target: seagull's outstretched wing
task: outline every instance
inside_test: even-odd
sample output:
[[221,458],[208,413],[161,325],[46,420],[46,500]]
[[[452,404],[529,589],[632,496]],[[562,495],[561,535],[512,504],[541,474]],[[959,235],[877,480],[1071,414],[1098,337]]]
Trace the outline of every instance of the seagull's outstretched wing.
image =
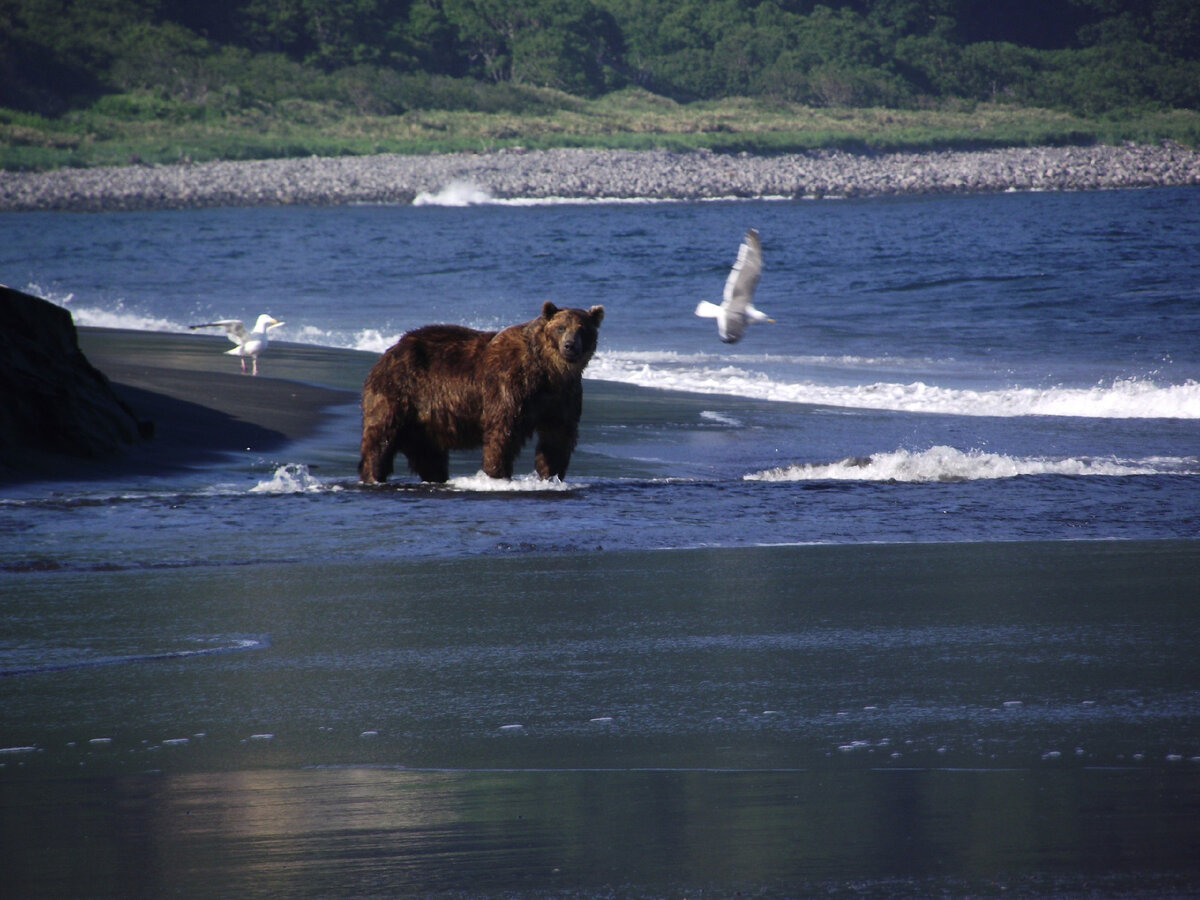
[[211,327],[220,327],[224,329],[229,339],[234,343],[239,345],[244,344],[249,337],[242,320],[235,319],[217,320],[217,321],[189,326],[192,329]]
[[705,301],[700,302],[695,311],[696,315],[717,319],[718,335],[723,342],[734,343],[741,339],[749,322],[764,321],[774,321],[753,307],[753,296],[762,271],[762,250],[758,232],[752,228],[747,231],[725,285],[722,304],[718,305]]
[[745,314],[746,310],[752,303],[754,293],[762,272],[762,251],[760,239],[757,231],[752,228],[747,231],[725,285],[722,304],[727,310]]

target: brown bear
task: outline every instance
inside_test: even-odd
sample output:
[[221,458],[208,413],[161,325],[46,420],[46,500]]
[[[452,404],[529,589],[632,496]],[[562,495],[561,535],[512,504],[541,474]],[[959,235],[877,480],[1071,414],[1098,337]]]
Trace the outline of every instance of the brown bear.
[[445,482],[449,479],[448,451],[482,446],[482,471],[494,478],[511,478],[515,458],[528,438],[537,432],[535,467],[541,478],[564,477],[576,441],[582,406],[581,374],[594,353],[604,308],[561,309],[546,301],[538,318],[491,333],[453,325],[430,325],[407,333],[376,362],[365,380],[362,398],[363,421],[359,472],[363,483],[385,482],[392,472],[395,453],[404,453],[411,470],[425,482]]

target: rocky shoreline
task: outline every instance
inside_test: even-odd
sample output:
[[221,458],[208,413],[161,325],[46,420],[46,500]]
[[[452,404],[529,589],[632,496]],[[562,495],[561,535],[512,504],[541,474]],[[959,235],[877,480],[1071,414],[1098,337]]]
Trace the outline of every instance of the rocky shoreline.
[[1046,147],[916,153],[861,154],[828,151],[762,156],[708,152],[635,151],[578,149],[524,150],[418,156],[386,155],[54,170],[46,172],[0,172],[0,211],[98,211],[299,204],[414,203],[454,186],[496,199],[700,199],[774,197],[843,197],[1020,190],[1064,191],[1200,184],[1200,151],[1170,143],[1160,145]]

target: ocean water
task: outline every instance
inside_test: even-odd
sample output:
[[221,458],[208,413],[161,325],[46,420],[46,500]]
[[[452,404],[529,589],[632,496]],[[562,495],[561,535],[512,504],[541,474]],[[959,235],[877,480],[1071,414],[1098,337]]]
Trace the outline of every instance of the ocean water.
[[[285,342],[363,351],[361,370],[407,329],[442,320],[492,329],[534,317],[543,301],[607,308],[598,351],[589,368],[581,441],[565,483],[547,486],[525,477],[496,485],[480,475],[477,453],[456,456],[451,489],[472,494],[559,492],[570,496],[571,523],[526,513],[527,498],[460,505],[475,519],[503,524],[501,539],[457,520],[437,489],[367,497],[355,490],[358,412],[349,407],[315,445],[270,458],[242,458],[225,470],[165,486],[122,484],[120,504],[100,505],[111,518],[175,504],[182,483],[199,533],[229,505],[265,530],[321,528],[331,557],[390,552],[364,546],[357,531],[404,505],[405,557],[579,546],[629,549],[851,542],[1191,538],[1200,530],[1200,225],[1194,189],[841,201],[518,205],[498,204],[242,209],[97,215],[11,214],[0,217],[0,278],[71,309],[78,325],[187,333],[188,324],[269,312],[288,323],[277,334]],[[762,232],[766,267],[756,300],[777,322],[756,327],[736,346],[719,343],[712,322],[691,315],[698,299],[718,299],[743,230],[752,225]],[[60,487],[48,509],[38,489],[8,491],[0,513],[46,520],[44,536],[52,541],[89,522],[55,513],[74,492]],[[247,495],[345,493],[312,503],[247,502]],[[354,509],[345,531],[328,527],[325,504]],[[11,553],[34,553],[42,528],[35,524]],[[128,552],[117,528],[113,546],[94,545],[101,557]],[[92,499],[110,489],[84,485],[77,494]],[[337,385],[357,391],[358,371]],[[517,473],[533,472],[528,450]],[[229,345],[211,336],[214,355]]]
[[[19,894],[203,894],[537,896],[1196,896],[1200,876],[1200,196],[1194,188],[1094,193],[698,203],[498,203],[468,189],[425,198],[420,205],[0,216],[0,281],[67,307],[97,352],[170,353],[211,371],[238,371],[223,338],[188,332],[188,324],[268,312],[287,322],[260,363],[261,374],[356,391],[370,365],[404,330],[435,321],[492,329],[534,317],[543,302],[607,308],[598,351],[587,372],[580,443],[564,482],[538,482],[527,449],[511,482],[480,475],[477,452],[455,454],[448,486],[420,485],[402,469],[382,488],[357,484],[358,407],[336,406],[316,434],[274,451],[250,449],[172,471],[0,487],[0,808],[5,820],[1,860]],[[760,229],[766,262],[756,304],[774,318],[730,347],[692,310],[700,299],[717,300],[745,228]]]

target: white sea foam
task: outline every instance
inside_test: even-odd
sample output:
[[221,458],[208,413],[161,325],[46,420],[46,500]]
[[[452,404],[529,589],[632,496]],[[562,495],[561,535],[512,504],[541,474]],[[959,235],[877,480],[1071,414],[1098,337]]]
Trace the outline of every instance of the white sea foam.
[[117,300],[111,308],[102,308],[82,305],[77,302],[74,293],[63,293],[45,288],[35,283],[29,283],[24,287],[23,292],[48,301],[69,311],[76,326],[159,332],[175,332],[188,331],[187,326],[167,319],[126,308],[123,300]]
[[579,482],[566,483],[557,478],[543,479],[534,474],[515,476],[511,479],[499,479],[491,477],[479,470],[475,475],[452,477],[448,483],[451,488],[462,491],[481,492],[560,492],[574,490],[586,486]]
[[[698,201],[689,198],[679,197],[600,196],[596,197],[566,196],[493,198],[490,202],[496,205],[520,207],[553,206],[591,206],[618,205],[622,206],[687,204]],[[745,203],[749,198],[758,201],[790,201],[796,198],[786,195],[761,195],[751,198],[735,195],[697,198],[702,203]],[[813,197],[805,197],[804,199],[816,199]]]
[[464,207],[476,205],[483,205],[494,202],[493,198],[488,191],[472,183],[464,181],[454,181],[434,192],[419,192],[413,200],[413,206],[433,206]]
[[700,414],[701,420],[727,426],[740,427],[743,423],[736,418],[716,411],[704,410]]
[[[923,372],[940,369],[946,361],[842,355],[784,356],[760,353],[683,353],[672,351],[600,351],[591,362],[585,377],[658,389],[844,408],[991,417],[1052,416],[1087,418],[1163,418],[1200,419],[1200,382],[1190,379],[1174,384],[1162,384],[1150,377],[1119,378],[1088,386],[1006,387],[979,389],[943,386],[927,373],[912,381],[872,380],[872,374],[881,370]],[[108,307],[81,304],[73,294],[56,292],[31,282],[24,290],[70,310],[77,325],[153,332],[190,333],[187,323],[127,308],[120,299]],[[370,327],[342,333],[297,321],[287,339],[311,345],[383,353],[403,334]],[[757,367],[837,369],[850,381],[840,384],[770,375]],[[451,185],[436,194],[448,205],[463,197],[482,199],[462,185]]]
[[1200,475],[1200,458],[1153,458],[1138,460],[1075,458],[1017,457],[975,450],[963,451],[947,446],[935,446],[923,451],[900,450],[822,464],[796,464],[745,475],[745,480],[786,482],[828,480],[855,481],[938,482],[997,479],[1038,475],[1093,476],[1130,476],[1172,474]]
[[249,490],[253,493],[315,493],[341,490],[340,486],[327,484],[311,475],[306,464],[290,463],[277,467],[271,478],[260,482]]
[[[423,191],[417,194],[413,201],[413,206],[437,206],[460,207],[486,205],[517,207],[546,207],[550,206],[647,205],[680,204],[693,202],[685,198],[626,197],[614,196],[588,197],[565,196],[517,197],[506,198],[493,196],[487,189],[468,181],[456,181],[434,191]],[[736,196],[702,198],[704,202],[744,202],[747,198]],[[784,195],[764,195],[753,199],[764,201],[789,201],[792,197]]]
[[382,353],[398,341],[401,335],[399,333],[388,336],[376,329],[363,329],[356,333],[351,344],[351,349],[371,352]]
[[883,382],[840,385],[801,381],[780,381],[763,373],[732,365],[707,365],[702,359],[691,363],[686,356],[608,353],[596,355],[588,370],[589,377],[659,389],[846,408],[992,417],[1049,416],[1100,418],[1167,418],[1200,419],[1200,383],[1190,379],[1180,384],[1160,385],[1151,379],[1127,378],[1084,388],[1058,386],[1042,388],[1013,387],[985,390],[944,387],[917,381],[906,384]]
[[116,308],[111,310],[80,306],[68,307],[76,326],[170,333],[187,331],[187,327],[170,320],[123,309],[119,303]]

